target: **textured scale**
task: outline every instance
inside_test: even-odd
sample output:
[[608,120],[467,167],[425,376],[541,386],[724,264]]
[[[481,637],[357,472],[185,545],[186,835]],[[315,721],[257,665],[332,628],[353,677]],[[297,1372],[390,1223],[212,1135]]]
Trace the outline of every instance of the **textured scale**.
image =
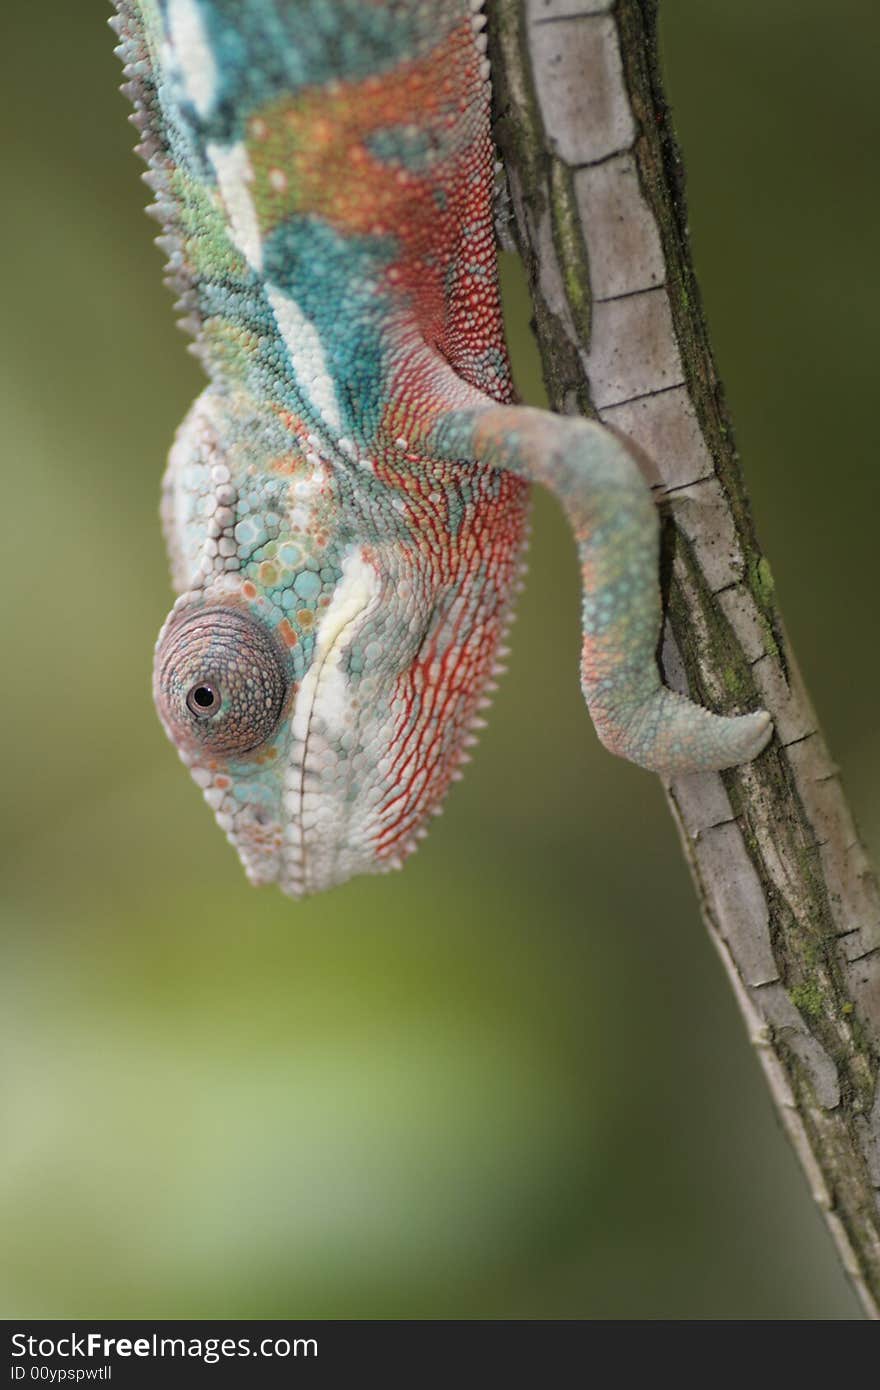
[[210,382],[177,432],[163,486],[162,519],[178,598],[157,644],[154,689],[160,718],[255,883],[274,881],[295,896],[402,863],[463,762],[493,677],[522,566],[529,481],[543,483],[560,497],[578,544],[584,584],[583,690],[601,739],[613,751],[664,772],[733,765],[755,755],[771,735],[766,714],[719,718],[662,688],[654,659],[660,623],[656,513],[629,444],[595,423],[514,406],[497,287],[485,16],[469,0],[119,0],[114,23],[168,262],[168,276]]

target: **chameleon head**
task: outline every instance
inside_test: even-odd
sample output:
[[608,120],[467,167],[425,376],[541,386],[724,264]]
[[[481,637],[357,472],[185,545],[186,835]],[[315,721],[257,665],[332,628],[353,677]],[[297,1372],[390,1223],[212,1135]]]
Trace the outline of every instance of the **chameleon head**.
[[374,483],[366,516],[346,508],[339,476],[307,445],[240,401],[232,414],[225,398],[209,391],[196,405],[178,435],[166,473],[163,514],[175,585],[182,591],[158,639],[153,690],[160,719],[254,883],[276,883],[293,897],[316,892],[354,876],[398,867],[417,843],[465,758],[487,683],[491,679],[516,577],[523,522],[518,493],[506,502],[508,543],[487,548],[466,513],[435,564],[422,522],[410,519],[397,492]]
[[154,698],[164,727],[255,884],[275,882],[294,898],[334,886],[357,874],[398,868],[424,832],[423,823],[438,807],[463,756],[478,694],[437,687],[437,700],[446,701],[447,714],[442,733],[437,733],[435,713],[425,698],[420,654],[429,638],[430,609],[406,595],[406,583],[395,577],[403,595],[392,592],[358,546],[350,552],[316,632],[305,672],[285,643],[274,624],[274,606],[264,593],[249,599],[231,576],[220,585],[182,595],[158,637],[154,667]]

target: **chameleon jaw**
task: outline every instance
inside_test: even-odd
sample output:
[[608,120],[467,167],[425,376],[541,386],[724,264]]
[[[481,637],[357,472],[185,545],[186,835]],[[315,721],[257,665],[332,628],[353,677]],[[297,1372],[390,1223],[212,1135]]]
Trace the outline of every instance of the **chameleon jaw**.
[[290,742],[282,796],[283,844],[276,877],[283,891],[294,898],[317,892],[373,867],[372,846],[349,843],[357,831],[359,817],[367,808],[359,806],[356,791],[360,705],[349,673],[344,669],[343,658],[350,643],[379,602],[381,584],[375,568],[364,559],[359,548],[351,551],[343,566],[343,576],[318,628],[312,661],[297,693],[290,719]]

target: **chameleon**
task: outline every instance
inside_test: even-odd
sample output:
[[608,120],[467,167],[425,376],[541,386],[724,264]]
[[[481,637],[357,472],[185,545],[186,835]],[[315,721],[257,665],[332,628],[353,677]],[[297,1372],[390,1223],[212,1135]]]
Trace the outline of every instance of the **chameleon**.
[[733,766],[755,758],[773,734],[766,711],[719,716],[663,686],[656,659],[661,623],[658,515],[634,444],[602,424],[517,404],[508,362],[500,304],[494,219],[496,188],[485,14],[480,0],[117,0],[113,24],[158,220],[169,280],[208,381],[175,435],[162,485],[161,517],[177,597],[156,644],[153,689],[160,721],[253,881],[301,898],[359,875],[397,868],[417,845],[468,757],[503,665],[505,634],[524,567],[531,483],[556,496],[573,532],[582,576],[581,686],[594,727],[607,750],[665,776]]

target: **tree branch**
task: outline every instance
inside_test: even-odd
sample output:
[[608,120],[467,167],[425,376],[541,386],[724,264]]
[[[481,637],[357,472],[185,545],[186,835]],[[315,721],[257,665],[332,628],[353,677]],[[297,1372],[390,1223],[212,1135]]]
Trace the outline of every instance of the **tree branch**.
[[652,482],[663,505],[667,620],[661,657],[667,681],[722,713],[766,706],[774,717],[777,737],[756,763],[730,772],[682,777],[665,788],[709,932],[720,952],[783,1123],[868,1315],[880,1318],[880,894],[783,629],[768,562],[759,549],[689,253],[682,166],[663,95],[657,55],[655,0],[491,0],[489,17],[498,146],[505,164],[514,211],[515,237],[528,274],[549,397],[556,410],[593,414],[628,433],[657,463]]

